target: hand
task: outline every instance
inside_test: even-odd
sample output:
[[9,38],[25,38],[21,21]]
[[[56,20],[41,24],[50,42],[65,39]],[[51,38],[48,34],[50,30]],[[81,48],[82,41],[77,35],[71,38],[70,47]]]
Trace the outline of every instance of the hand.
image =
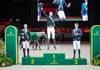
[[71,4],[70,2],[67,6],[69,8]]
[[43,10],[43,8],[40,9]]
[[78,33],[75,33],[75,35],[78,35]]

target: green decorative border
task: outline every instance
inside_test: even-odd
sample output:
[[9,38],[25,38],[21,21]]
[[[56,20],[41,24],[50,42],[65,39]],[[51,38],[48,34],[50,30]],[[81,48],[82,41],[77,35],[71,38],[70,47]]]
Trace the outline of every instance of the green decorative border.
[[95,25],[91,27],[91,31],[90,35],[91,33],[91,38],[89,39],[91,39],[90,52],[90,62],[92,65],[92,59],[93,61],[92,57],[93,59],[93,29],[96,27],[100,27],[100,25]]
[[[6,31],[7,31],[7,29],[10,27],[14,28],[16,32],[15,32],[16,40],[17,40],[17,30],[16,27],[11,25],[6,27],[6,29],[5,29],[5,51],[8,51],[6,50]],[[18,55],[18,50],[17,50],[18,48],[17,48],[18,44],[16,43],[16,64],[18,64],[18,62],[19,60],[17,55]],[[17,41],[16,41],[17,42]]]

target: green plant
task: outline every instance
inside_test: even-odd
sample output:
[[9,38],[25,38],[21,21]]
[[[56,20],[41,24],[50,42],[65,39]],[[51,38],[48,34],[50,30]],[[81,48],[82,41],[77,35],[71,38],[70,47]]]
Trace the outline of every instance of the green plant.
[[13,62],[11,58],[8,57],[4,58],[0,57],[0,66],[3,67],[12,65]]
[[0,40],[0,54],[6,55],[5,51],[4,42],[2,41],[2,37]]
[[5,53],[4,42],[3,43],[2,39],[0,39],[0,66],[3,62],[6,54]]
[[8,66],[12,65],[13,62],[11,58],[7,57],[4,59],[4,62],[7,67]]
[[5,58],[0,57],[0,65],[3,63],[4,59]]
[[2,39],[0,39],[0,67],[3,67],[12,65],[13,62],[11,58],[7,57],[6,58],[6,53],[4,45],[4,41],[3,43]]
[[92,63],[93,65],[100,66],[100,55],[97,55],[92,61]]

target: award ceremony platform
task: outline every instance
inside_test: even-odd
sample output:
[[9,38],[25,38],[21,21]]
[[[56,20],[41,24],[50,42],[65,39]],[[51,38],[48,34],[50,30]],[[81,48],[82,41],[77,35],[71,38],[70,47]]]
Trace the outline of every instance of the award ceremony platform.
[[51,53],[52,54],[47,53],[42,56],[44,57],[23,57],[22,60],[22,64],[25,65],[86,65],[87,64],[87,60],[85,58],[79,59],[67,59],[65,58],[65,54],[63,53],[53,53],[55,54]]

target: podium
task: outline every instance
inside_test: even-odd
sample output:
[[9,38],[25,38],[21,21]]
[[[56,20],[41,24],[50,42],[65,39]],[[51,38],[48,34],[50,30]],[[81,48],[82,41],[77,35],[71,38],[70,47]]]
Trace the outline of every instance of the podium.
[[86,65],[87,63],[87,59],[84,58],[80,59],[67,59],[65,58],[65,54],[63,53],[46,53],[42,55],[44,56],[42,57],[23,57],[22,60],[22,65]]

